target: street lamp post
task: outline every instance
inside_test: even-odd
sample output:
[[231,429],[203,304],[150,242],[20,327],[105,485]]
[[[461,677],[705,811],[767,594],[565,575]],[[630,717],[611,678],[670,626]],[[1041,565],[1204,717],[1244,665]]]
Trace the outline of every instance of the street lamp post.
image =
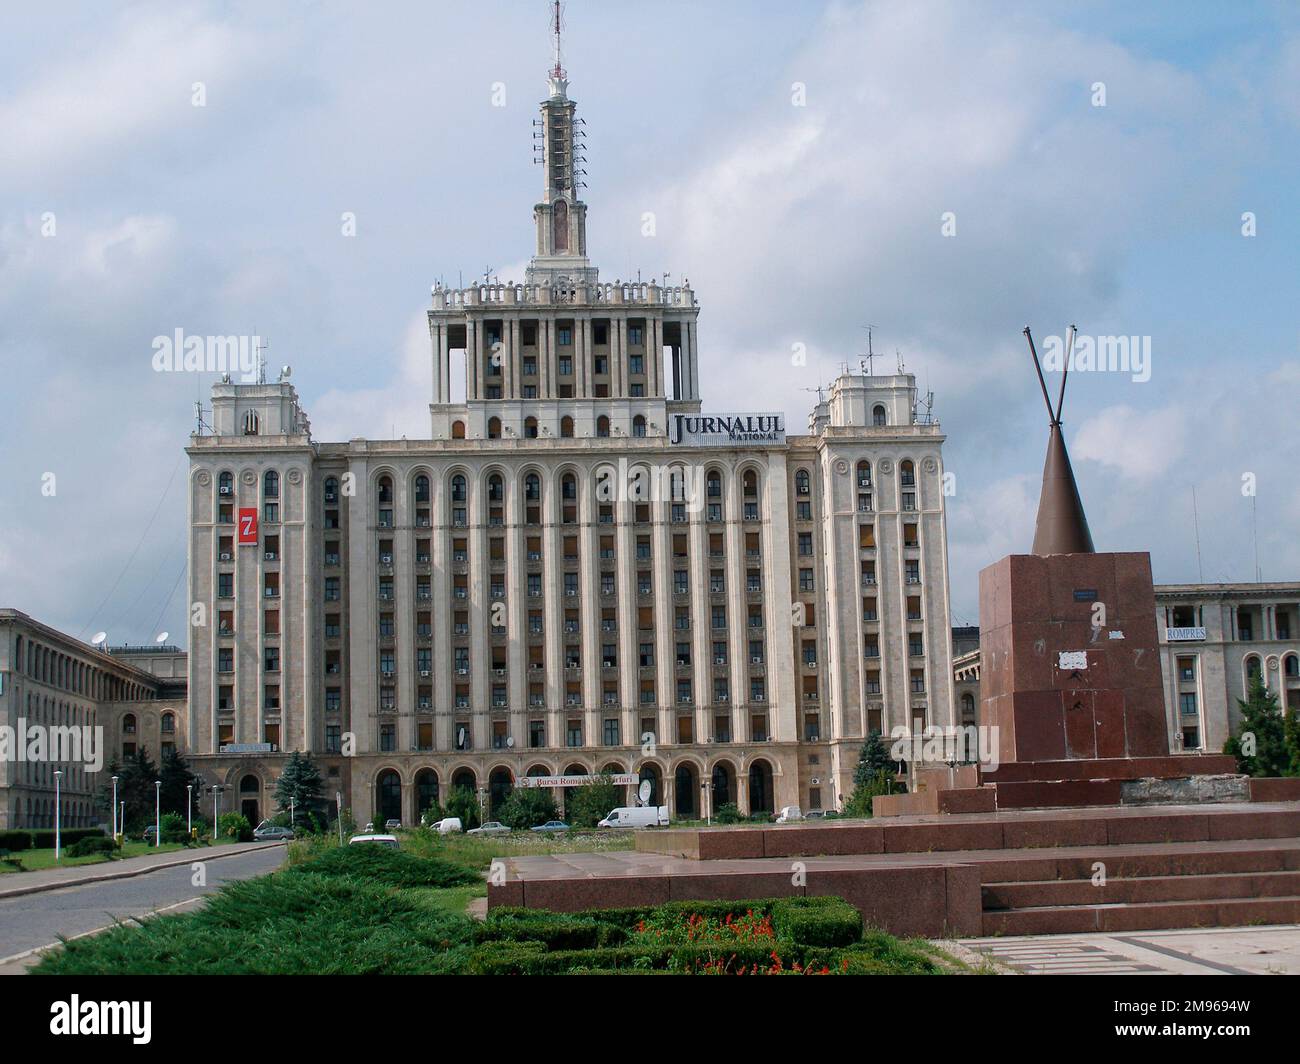
[[155,780],[156,800],[156,820],[155,827],[156,831],[155,848],[159,848],[161,844],[160,815],[160,798],[161,780]]
[[711,827],[711,804],[709,792],[710,786],[709,780],[701,781],[701,788],[706,814],[706,824]]
[[293,830],[295,823],[295,798],[291,796],[290,802],[291,810],[291,830]]
[[118,821],[124,837],[125,804],[125,800],[122,800],[119,807],[119,817]]
[[111,809],[111,816],[113,827],[113,836],[115,841],[119,833],[120,823],[118,817],[118,810],[117,787],[119,777],[115,775],[111,777],[113,788],[113,799]]
[[193,833],[192,819],[193,807],[193,786],[191,784],[187,786],[187,833],[192,839]]
[[55,770],[53,774],[56,787],[55,830],[55,855],[56,863],[60,860],[61,850],[61,782],[62,770]]
[[218,834],[217,822],[219,817],[219,797],[222,788],[218,783],[212,787],[214,805],[213,828],[213,841],[217,840]]

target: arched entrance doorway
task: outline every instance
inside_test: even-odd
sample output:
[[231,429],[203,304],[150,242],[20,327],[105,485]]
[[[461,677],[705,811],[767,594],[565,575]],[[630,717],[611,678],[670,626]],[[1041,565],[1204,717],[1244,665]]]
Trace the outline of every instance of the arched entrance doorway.
[[427,768],[419,771],[415,778],[416,802],[417,800],[416,817],[418,823],[425,811],[438,805],[439,801],[439,782],[436,772],[432,769]]
[[491,772],[489,778],[488,814],[491,818],[496,818],[501,807],[508,798],[513,789],[513,777],[508,768],[498,767]]
[[240,795],[240,811],[252,827],[256,828],[261,823],[260,808],[260,800],[261,786],[259,778],[252,774],[247,774],[241,779],[239,791]]
[[[567,822],[571,811],[571,798],[578,788],[570,787],[560,788],[560,797],[561,815]],[[570,776],[585,776],[589,774],[587,767],[580,764],[570,764],[561,775]]]
[[389,769],[381,772],[376,779],[376,798],[375,805],[376,815],[371,819],[375,829],[380,831],[386,822],[391,819],[400,821],[402,811],[401,804],[401,779],[396,771]]
[[774,812],[773,779],[771,766],[766,760],[755,760],[749,768],[749,813]]
[[716,763],[711,774],[711,813],[716,816],[721,807],[736,802],[735,773],[731,765],[726,761]]
[[699,793],[699,780],[696,768],[692,763],[686,762],[678,765],[674,775],[674,794],[675,814],[678,819],[696,819],[699,815],[698,797]]
[[477,798],[477,783],[475,774],[471,769],[463,768],[456,771],[452,776],[451,787],[452,791],[467,789]]
[[662,804],[663,794],[662,777],[658,766],[653,763],[647,763],[642,765],[639,771],[639,778],[642,782],[649,781],[651,785],[650,796],[645,804],[655,806]]

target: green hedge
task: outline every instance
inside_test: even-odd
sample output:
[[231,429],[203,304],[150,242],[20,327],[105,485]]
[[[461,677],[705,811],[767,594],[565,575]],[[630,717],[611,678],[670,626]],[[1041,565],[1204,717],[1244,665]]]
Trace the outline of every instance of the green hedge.
[[[0,849],[5,849],[15,853],[31,849],[52,849],[55,845],[55,829],[13,829],[0,831]],[[100,828],[69,828],[61,830],[60,835],[61,846],[67,847],[83,839],[90,838],[107,838]]]
[[[771,905],[772,925],[779,938],[811,946],[842,947],[861,941],[863,933],[863,922],[857,909],[837,897],[811,899],[807,898],[778,900]],[[808,905],[809,900],[819,904]]]
[[424,858],[379,844],[361,843],[357,844],[326,848],[304,863],[293,866],[293,871],[331,877],[348,876],[391,887],[449,887],[475,884],[483,881],[481,875],[458,864],[439,858]]
[[116,843],[112,839],[102,836],[79,839],[67,848],[67,856],[76,858],[108,853],[113,853],[116,849]]

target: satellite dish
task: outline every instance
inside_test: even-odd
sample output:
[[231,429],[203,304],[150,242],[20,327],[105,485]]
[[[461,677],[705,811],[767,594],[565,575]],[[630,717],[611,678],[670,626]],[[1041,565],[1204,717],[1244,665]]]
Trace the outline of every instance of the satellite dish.
[[463,747],[466,739],[466,730],[462,727],[458,729],[458,745]]
[[100,631],[94,635],[91,641],[93,645],[98,646],[104,643],[107,638],[107,633],[104,631]]
[[156,642],[160,644],[165,643],[169,636],[168,632],[165,631],[160,633],[156,638]]
[[643,804],[647,804],[650,800],[653,790],[653,782],[649,779],[643,779],[640,784],[638,792],[640,800]]
[[507,748],[513,748],[514,744],[513,736],[507,736],[506,740],[505,740]]
[[288,380],[292,374],[292,366],[285,364],[287,365],[282,366],[281,373],[281,380]]

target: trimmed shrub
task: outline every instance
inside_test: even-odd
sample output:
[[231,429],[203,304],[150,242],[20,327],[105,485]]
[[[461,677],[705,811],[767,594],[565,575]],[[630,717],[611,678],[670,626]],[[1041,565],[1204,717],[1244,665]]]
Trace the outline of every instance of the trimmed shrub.
[[[779,938],[814,947],[847,947],[862,940],[863,924],[859,911],[841,899],[832,897],[823,899],[781,899],[771,904],[773,926]],[[805,903],[810,900],[816,900],[822,904],[810,905]]]
[[30,849],[32,845],[32,836],[29,831],[17,830],[0,831],[0,849],[15,853]]
[[[67,828],[60,831],[60,841],[63,846],[68,846],[84,838],[104,838],[104,833],[98,828]],[[31,841],[31,848],[38,849],[52,849],[55,844],[55,832],[53,828],[28,831]],[[10,846],[11,851],[15,847]]]
[[538,942],[550,950],[568,950],[596,948],[621,943],[626,935],[621,929],[600,924],[588,918],[573,917],[547,912],[532,912],[525,916],[494,917],[491,913],[476,929],[475,938],[478,943],[505,941],[516,943]]
[[221,815],[218,819],[218,832],[223,837],[233,838],[239,841],[253,841],[253,829],[246,817],[237,812],[228,812]]
[[318,854],[293,867],[294,871],[328,877],[352,877],[390,887],[452,887],[481,883],[483,877],[465,867],[440,858],[424,858],[382,845],[363,843],[362,844],[322,848]]
[[115,852],[116,846],[114,840],[101,836],[80,839],[68,847],[66,852],[69,857],[78,858],[101,854],[111,854]]

